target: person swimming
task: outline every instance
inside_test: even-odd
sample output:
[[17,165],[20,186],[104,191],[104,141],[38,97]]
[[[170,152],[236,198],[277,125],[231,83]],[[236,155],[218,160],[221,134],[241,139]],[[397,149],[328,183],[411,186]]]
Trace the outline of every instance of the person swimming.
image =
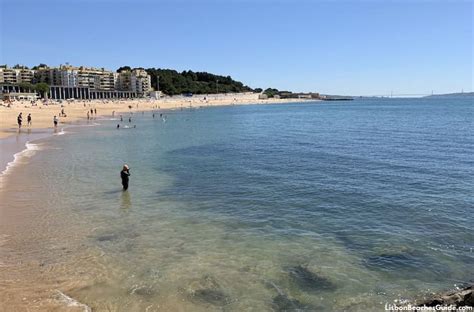
[[121,177],[123,189],[124,191],[128,189],[129,179],[130,174],[128,165],[125,164],[121,172]]

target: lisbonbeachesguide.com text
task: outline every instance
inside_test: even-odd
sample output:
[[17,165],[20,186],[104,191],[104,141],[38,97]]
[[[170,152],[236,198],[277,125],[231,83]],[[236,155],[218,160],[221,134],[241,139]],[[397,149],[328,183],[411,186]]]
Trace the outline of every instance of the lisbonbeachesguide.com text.
[[460,311],[474,311],[474,307],[470,306],[463,306],[457,307],[454,305],[447,305],[425,306],[403,305],[390,304],[386,303],[388,304],[385,304],[385,311],[451,311],[455,312]]

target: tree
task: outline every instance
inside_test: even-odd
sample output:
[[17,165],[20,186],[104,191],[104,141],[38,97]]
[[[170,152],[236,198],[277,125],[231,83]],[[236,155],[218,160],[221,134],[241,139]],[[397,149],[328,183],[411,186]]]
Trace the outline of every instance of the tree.
[[151,82],[154,87],[157,83],[157,78],[159,75],[159,80],[160,90],[166,94],[171,95],[187,93],[202,94],[211,94],[217,92],[216,81],[219,81],[218,91],[222,93],[233,92],[248,92],[253,90],[251,88],[238,81],[233,80],[230,76],[222,76],[204,72],[194,72],[190,70],[179,72],[169,69],[149,68],[145,70],[151,77]]
[[275,97],[273,96],[279,93],[278,89],[272,88],[268,88],[264,91],[264,95],[265,94],[270,98]]
[[31,83],[27,82],[21,82],[19,85],[20,89],[24,91],[22,92],[30,92],[35,89],[33,85]]
[[131,71],[131,67],[129,66],[123,66],[119,68],[118,68],[116,72],[118,73],[122,71]]
[[45,64],[41,63],[39,65],[32,67],[32,70],[37,70],[41,68],[47,68],[49,67]]
[[261,88],[255,88],[254,91],[256,93],[260,93],[264,90]]
[[49,91],[50,88],[48,84],[41,82],[42,83],[37,83],[34,87],[37,92],[40,93],[41,97],[43,98],[47,97],[47,95]]

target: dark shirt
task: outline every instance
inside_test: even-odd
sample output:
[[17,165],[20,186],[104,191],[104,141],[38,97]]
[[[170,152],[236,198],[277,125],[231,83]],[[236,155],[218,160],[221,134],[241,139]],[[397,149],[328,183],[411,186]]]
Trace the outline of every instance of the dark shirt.
[[121,176],[122,182],[128,183],[130,174],[128,171],[122,170],[121,172]]

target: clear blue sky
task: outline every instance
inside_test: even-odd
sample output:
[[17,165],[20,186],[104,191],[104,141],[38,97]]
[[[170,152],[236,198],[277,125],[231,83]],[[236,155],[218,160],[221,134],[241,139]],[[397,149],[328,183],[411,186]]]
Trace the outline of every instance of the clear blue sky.
[[275,87],[281,90],[306,91],[317,91],[328,94],[341,94],[368,95],[396,93],[439,93],[473,90],[473,1],[375,1],[300,1],[296,0],[184,1],[145,1],[79,0],[49,1],[1,0],[1,32],[0,63],[34,65],[45,62],[50,65],[69,64],[103,67],[114,70],[122,65],[204,71],[231,76],[253,87]]

